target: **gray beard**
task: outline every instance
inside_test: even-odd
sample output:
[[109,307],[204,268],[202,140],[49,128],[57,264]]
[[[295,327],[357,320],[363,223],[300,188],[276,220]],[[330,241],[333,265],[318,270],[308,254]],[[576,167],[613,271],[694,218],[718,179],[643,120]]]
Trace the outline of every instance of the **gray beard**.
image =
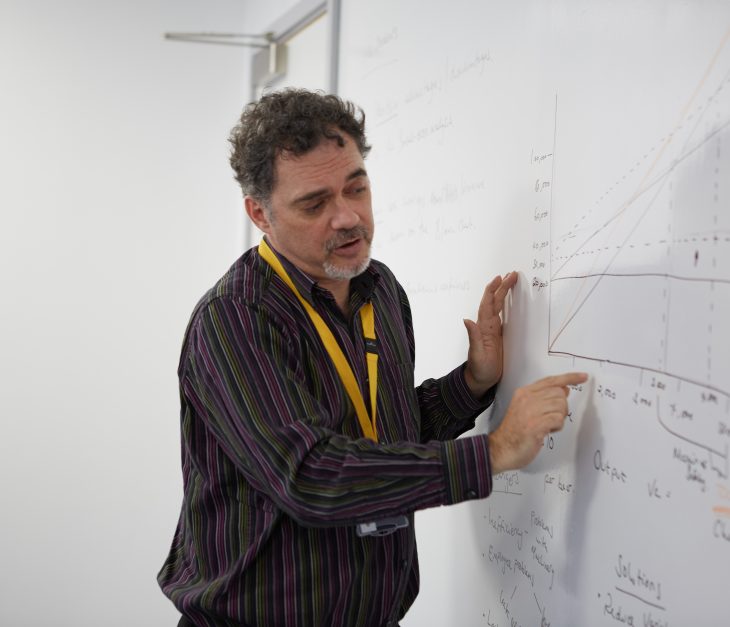
[[349,280],[363,273],[368,267],[370,263],[370,258],[369,256],[355,267],[348,267],[336,266],[328,262],[324,263],[323,268],[325,273],[330,279],[339,280]]

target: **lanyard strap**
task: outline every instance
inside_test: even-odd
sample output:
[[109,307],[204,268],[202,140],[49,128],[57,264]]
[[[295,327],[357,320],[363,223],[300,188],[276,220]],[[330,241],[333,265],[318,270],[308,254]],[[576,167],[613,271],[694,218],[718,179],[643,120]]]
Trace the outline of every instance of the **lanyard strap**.
[[372,441],[377,442],[376,417],[377,371],[378,356],[376,350],[376,342],[373,305],[369,302],[364,304],[360,310],[360,314],[365,342],[371,406],[370,417],[368,415],[362,394],[350,365],[329,327],[316,310],[302,297],[281,263],[263,238],[257,249],[262,258],[267,261],[276,273],[292,291],[301,303],[316,329],[354,406],[363,434]]

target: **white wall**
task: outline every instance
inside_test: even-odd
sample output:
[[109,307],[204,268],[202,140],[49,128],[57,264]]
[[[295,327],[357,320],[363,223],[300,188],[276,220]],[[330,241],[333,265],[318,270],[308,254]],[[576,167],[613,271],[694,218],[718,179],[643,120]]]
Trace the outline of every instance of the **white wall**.
[[256,29],[255,32],[265,32],[284,15],[298,5],[302,3],[310,3],[315,0],[267,0],[263,2],[255,0],[243,0],[245,7],[246,21],[247,25]]
[[240,48],[163,41],[163,31],[245,31],[245,4],[239,0],[154,0],[123,2],[107,0],[3,0],[0,10],[0,278],[2,301],[0,338],[0,624],[4,626],[159,626],[176,624],[177,614],[154,580],[171,542],[181,498],[176,367],[183,330],[195,302],[241,252],[243,224],[240,195],[228,165],[226,137],[248,96],[247,52]]

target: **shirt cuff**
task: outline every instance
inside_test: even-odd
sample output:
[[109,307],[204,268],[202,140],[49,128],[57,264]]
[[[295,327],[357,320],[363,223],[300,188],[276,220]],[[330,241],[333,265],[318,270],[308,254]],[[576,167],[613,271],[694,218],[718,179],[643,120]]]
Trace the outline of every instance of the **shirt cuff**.
[[470,419],[491,405],[494,400],[496,391],[496,385],[489,389],[482,398],[476,399],[472,394],[464,377],[466,361],[442,378],[442,396],[446,405],[453,416],[463,419]]
[[453,504],[467,500],[480,499],[489,496],[492,490],[492,477],[487,434],[442,442],[447,504]]

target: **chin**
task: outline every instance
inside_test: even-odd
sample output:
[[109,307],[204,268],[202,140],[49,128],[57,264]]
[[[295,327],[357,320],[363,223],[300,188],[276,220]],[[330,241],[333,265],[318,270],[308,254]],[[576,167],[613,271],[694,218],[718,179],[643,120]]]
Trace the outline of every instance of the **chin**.
[[356,265],[344,266],[338,266],[327,262],[324,265],[324,272],[330,279],[341,280],[349,280],[363,273],[367,269],[370,264],[370,257],[368,256]]

